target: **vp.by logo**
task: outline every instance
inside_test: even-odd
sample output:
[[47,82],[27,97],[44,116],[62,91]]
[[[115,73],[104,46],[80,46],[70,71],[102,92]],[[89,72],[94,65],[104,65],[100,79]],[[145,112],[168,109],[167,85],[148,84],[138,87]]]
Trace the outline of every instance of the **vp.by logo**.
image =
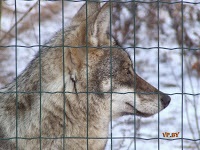
[[174,138],[178,137],[180,132],[170,132],[172,133],[168,132],[164,132],[162,133],[163,137],[168,138]]

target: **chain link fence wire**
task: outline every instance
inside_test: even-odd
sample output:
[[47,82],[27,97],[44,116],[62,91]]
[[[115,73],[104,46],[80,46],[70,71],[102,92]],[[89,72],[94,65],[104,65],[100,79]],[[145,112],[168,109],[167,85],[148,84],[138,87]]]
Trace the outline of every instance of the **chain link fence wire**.
[[[112,92],[110,99],[110,133],[109,137],[101,137],[98,139],[108,139],[106,149],[128,149],[132,150],[153,149],[169,149],[200,150],[200,113],[198,110],[200,103],[200,47],[200,34],[199,30],[200,24],[200,2],[197,0],[185,1],[187,0],[158,0],[154,1],[146,0],[126,0],[122,1],[108,1],[113,7],[113,14],[110,7],[110,25],[109,30],[112,36],[116,38],[118,42],[130,55],[134,63],[134,67],[135,71],[151,83],[155,85],[159,90],[166,91],[171,97],[172,101],[170,105],[162,112],[149,118],[142,118],[134,116],[124,117],[112,122]],[[16,149],[18,149],[19,140],[32,139],[39,139],[40,143],[40,149],[42,149],[42,139],[53,139],[55,137],[42,137],[42,100],[43,94],[55,94],[59,93],[63,94],[63,117],[64,125],[66,122],[65,113],[67,113],[66,104],[66,98],[65,59],[64,55],[66,47],[73,48],[80,48],[83,46],[72,46],[64,44],[65,26],[70,20],[84,2],[88,5],[88,1],[78,1],[72,0],[56,2],[40,1],[20,2],[16,0],[14,2],[4,1],[0,1],[0,20],[1,24],[0,29],[0,83],[1,87],[5,86],[15,77],[16,87],[15,91],[0,92],[0,94],[11,93],[15,93],[16,97],[16,108],[18,108],[18,94],[32,94],[35,92],[18,90],[18,76],[26,66],[27,63],[33,58],[35,53],[38,53],[40,67],[42,62],[41,59],[42,48],[49,47],[43,42],[49,39],[49,34],[53,35],[55,28],[61,28],[62,34],[62,46],[54,46],[61,48],[63,53],[62,61],[63,69],[63,87],[63,92],[51,91],[43,91],[42,86],[42,70],[39,66],[40,81],[39,79],[40,87],[35,93],[39,93],[40,109],[40,136],[31,138],[21,137],[18,129],[19,123],[17,118],[19,114],[18,109],[16,109],[16,133],[15,137],[5,138],[0,137],[0,142],[6,140],[15,140],[16,145]],[[69,139],[78,138],[87,140],[87,149],[89,149],[89,140],[95,137],[89,137],[88,120],[89,106],[87,112],[87,133],[86,137],[67,137],[65,134],[67,129],[63,125],[63,136],[54,139],[63,139],[63,145],[62,149],[68,149],[65,145],[65,139]],[[88,96],[90,92],[87,85],[87,107],[90,100]],[[110,46],[110,62],[112,62],[112,46]],[[88,67],[86,70],[87,84],[88,86]],[[88,52],[86,58],[86,66],[88,66]],[[113,83],[112,76],[110,76],[111,88]],[[110,63],[110,74],[112,71],[112,63]],[[88,37],[88,28],[86,28],[86,36]],[[86,45],[87,53],[90,46]],[[136,103],[136,93],[133,99]],[[88,24],[88,18],[86,18],[86,24]],[[68,94],[78,94],[72,92]],[[86,39],[87,44],[88,38]]]

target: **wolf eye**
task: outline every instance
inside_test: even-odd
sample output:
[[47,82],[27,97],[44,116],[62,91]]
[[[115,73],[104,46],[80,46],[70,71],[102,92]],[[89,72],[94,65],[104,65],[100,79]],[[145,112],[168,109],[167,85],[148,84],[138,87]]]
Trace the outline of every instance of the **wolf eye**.
[[129,74],[127,75],[131,74],[131,71],[129,69],[125,68],[126,74]]

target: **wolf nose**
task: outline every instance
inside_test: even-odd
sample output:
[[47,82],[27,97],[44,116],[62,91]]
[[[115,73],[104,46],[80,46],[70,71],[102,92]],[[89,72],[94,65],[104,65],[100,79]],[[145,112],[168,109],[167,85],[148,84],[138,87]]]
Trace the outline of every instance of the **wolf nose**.
[[170,96],[169,96],[165,94],[161,97],[161,102],[165,109],[167,106],[168,106],[171,100]]

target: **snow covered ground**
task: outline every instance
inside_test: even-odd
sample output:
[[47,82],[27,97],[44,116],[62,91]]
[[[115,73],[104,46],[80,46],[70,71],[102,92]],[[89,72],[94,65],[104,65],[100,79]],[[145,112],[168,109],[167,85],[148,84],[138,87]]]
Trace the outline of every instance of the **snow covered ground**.
[[[108,141],[106,150],[112,149],[119,150],[135,149],[140,150],[155,150],[159,149],[164,150],[177,150],[184,149],[188,150],[197,149],[196,143],[194,141],[190,141],[189,139],[200,140],[200,111],[197,110],[200,106],[200,82],[199,78],[195,72],[191,71],[188,74],[187,66],[187,62],[191,61],[195,62],[197,60],[187,53],[184,54],[183,61],[181,56],[182,50],[180,49],[171,50],[160,48],[149,48],[152,47],[158,47],[158,43],[146,36],[145,25],[144,23],[140,30],[140,37],[143,42],[138,44],[135,50],[136,57],[135,61],[136,71],[140,76],[156,87],[159,85],[160,90],[171,95],[171,103],[167,108],[158,114],[148,118],[142,118],[131,116],[123,117],[113,122],[112,133],[112,147],[111,144],[111,140]],[[17,48],[17,75],[26,67],[28,63],[34,56],[38,50],[38,46],[33,46],[39,44],[39,34],[38,29],[39,22],[31,18],[26,17],[25,20],[29,20],[32,25],[31,29],[19,35],[17,38],[22,40],[18,40],[17,44],[21,46]],[[40,34],[41,38],[40,40],[41,44],[45,43],[54,33],[62,27],[62,11],[58,11],[51,21],[41,21]],[[160,34],[160,47],[171,48],[175,48],[180,47],[173,36],[175,34],[174,30],[170,28],[171,21],[169,16],[165,12],[161,12],[160,17],[165,19],[166,21],[165,27],[167,34],[164,35]],[[71,18],[83,3],[77,2],[69,2],[64,5],[64,14],[65,18],[64,21],[67,25]],[[10,71],[15,73],[15,48],[14,48],[7,51],[10,57],[8,61],[4,62],[6,67],[4,71],[8,72]],[[14,18],[3,13],[1,20],[1,28],[7,32],[13,24]],[[18,2],[17,7],[20,12],[17,17],[19,20],[29,8],[34,5],[36,1],[32,1],[30,2]],[[195,24],[192,24],[193,28],[189,28],[190,24],[186,23],[189,35],[193,37],[195,42],[199,43],[199,39],[197,35],[193,34],[193,30],[199,31],[200,23],[196,22]],[[178,137],[163,137],[164,132],[174,133],[178,133]],[[14,11],[14,3],[7,0],[8,7]],[[134,57],[133,48],[127,49],[133,59]],[[41,5],[50,5],[55,2],[41,2]],[[31,11],[31,14],[35,14],[38,10],[38,6]],[[8,44],[9,45],[15,45],[15,37]],[[197,4],[196,10],[200,11],[200,4]],[[25,26],[19,23],[18,28]],[[134,127],[134,119],[136,119],[136,127]],[[15,29],[11,32],[15,36]],[[136,133],[134,133],[134,129],[138,129]],[[134,142],[134,139],[135,134],[137,138]],[[148,49],[143,49],[139,47],[145,47]],[[22,46],[31,46],[27,48]],[[194,96],[189,94],[198,94]],[[196,142],[200,145],[200,141]]]

